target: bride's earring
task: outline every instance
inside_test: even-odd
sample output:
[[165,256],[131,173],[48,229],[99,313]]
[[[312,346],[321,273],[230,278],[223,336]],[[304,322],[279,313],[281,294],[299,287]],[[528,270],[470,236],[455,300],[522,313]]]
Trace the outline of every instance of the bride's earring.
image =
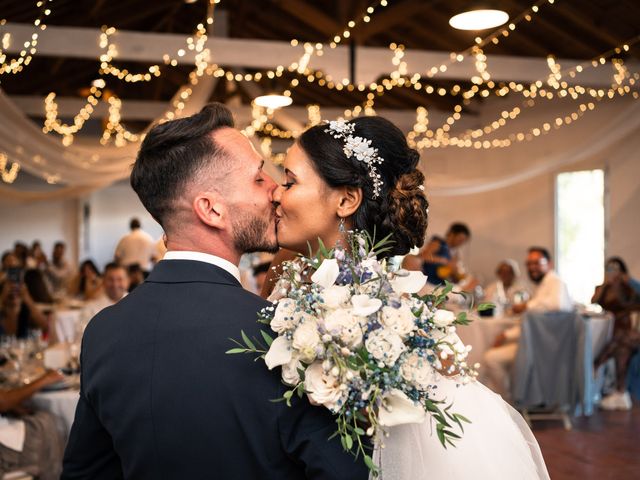
[[339,227],[338,230],[341,235],[343,235],[347,232],[346,231],[344,223],[344,218],[342,217],[340,217]]

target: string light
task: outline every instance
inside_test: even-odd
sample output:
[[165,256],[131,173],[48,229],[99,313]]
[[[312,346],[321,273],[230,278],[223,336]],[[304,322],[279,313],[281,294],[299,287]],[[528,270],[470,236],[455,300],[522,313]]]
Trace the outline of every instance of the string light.
[[96,86],[91,86],[89,95],[86,100],[86,103],[75,116],[71,125],[63,124],[58,117],[58,105],[55,101],[56,95],[53,91],[45,98],[45,121],[43,129],[44,134],[53,131],[63,136],[62,141],[64,146],[69,146],[73,143],[74,135],[81,130],[85,123],[91,116],[102,95],[102,89]]
[[121,118],[121,112],[122,102],[117,96],[111,96],[108,98],[109,108],[109,116],[107,124],[100,141],[102,145],[108,144],[111,138],[115,135],[115,145],[118,147],[123,147],[129,142],[136,142],[143,139],[145,135],[140,135],[134,134],[125,129],[120,122]]
[[[23,70],[25,66],[29,65],[37,50],[39,31],[44,31],[46,28],[44,21],[52,12],[48,5],[54,0],[41,0],[36,3],[36,7],[41,9],[41,13],[34,22],[35,31],[32,34],[29,40],[24,43],[17,59],[13,58],[7,63],[7,57],[4,51],[8,49],[10,45],[11,37],[9,33],[2,36],[2,49],[0,49],[0,75],[7,73],[17,74]],[[0,21],[0,28],[6,24],[6,18]]]
[[18,173],[20,169],[20,165],[14,161],[9,169],[6,168],[8,164],[8,158],[6,154],[0,152],[0,175],[3,181],[3,182],[11,184],[16,180]]

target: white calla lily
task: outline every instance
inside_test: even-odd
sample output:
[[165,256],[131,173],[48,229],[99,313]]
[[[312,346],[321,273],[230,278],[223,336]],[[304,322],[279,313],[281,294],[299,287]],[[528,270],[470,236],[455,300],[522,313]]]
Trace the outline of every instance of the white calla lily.
[[276,367],[287,364],[292,361],[292,356],[291,341],[283,336],[278,336],[272,343],[265,357],[265,362],[269,370],[271,370]]
[[418,271],[399,270],[390,281],[390,283],[394,291],[399,294],[406,293],[410,294],[419,292],[425,285],[427,280],[427,276]]
[[328,288],[332,286],[335,282],[339,275],[339,268],[338,263],[336,259],[325,259],[320,266],[314,273],[311,277],[311,280],[324,288]]
[[354,308],[353,307],[352,313],[357,316],[361,316],[365,317],[374,313],[380,309],[382,305],[382,301],[376,298],[372,298],[367,295],[355,295],[351,298],[351,302]]
[[403,424],[416,423],[422,423],[426,418],[426,413],[422,407],[416,404],[411,400],[400,390],[394,389],[384,396],[378,415],[379,424],[384,427],[390,427]]

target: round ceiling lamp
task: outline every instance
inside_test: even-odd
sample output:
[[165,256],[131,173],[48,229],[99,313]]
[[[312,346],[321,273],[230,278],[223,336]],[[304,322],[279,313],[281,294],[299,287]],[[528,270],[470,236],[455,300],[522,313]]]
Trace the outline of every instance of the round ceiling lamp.
[[269,94],[265,95],[259,96],[254,99],[255,104],[262,107],[266,108],[275,109],[288,106],[292,104],[292,98],[288,96],[277,94]]
[[505,11],[492,9],[479,9],[465,12],[456,15],[450,18],[449,23],[452,27],[461,30],[480,30],[497,27],[505,23],[509,20],[509,16]]

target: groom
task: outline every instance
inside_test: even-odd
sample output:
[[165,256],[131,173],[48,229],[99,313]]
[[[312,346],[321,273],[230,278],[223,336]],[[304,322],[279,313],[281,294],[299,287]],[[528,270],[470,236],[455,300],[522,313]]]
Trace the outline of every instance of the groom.
[[284,390],[278,375],[247,356],[224,354],[232,346],[229,337],[238,338],[242,329],[251,337],[261,338],[255,312],[269,304],[241,288],[237,263],[244,252],[277,249],[272,194],[276,184],[263,170],[263,160],[250,143],[234,126],[230,111],[221,104],[210,104],[194,116],[157,125],[145,137],[132,171],[130,183],[147,209],[166,231],[168,252],[143,284],[123,300],[95,316],[84,333],[81,361],[82,385],[76,415],[65,454],[63,479],[281,479],[365,479],[369,476],[364,464],[343,451],[337,437],[328,441],[336,426],[327,410],[296,399],[292,408],[269,401],[281,397]]

